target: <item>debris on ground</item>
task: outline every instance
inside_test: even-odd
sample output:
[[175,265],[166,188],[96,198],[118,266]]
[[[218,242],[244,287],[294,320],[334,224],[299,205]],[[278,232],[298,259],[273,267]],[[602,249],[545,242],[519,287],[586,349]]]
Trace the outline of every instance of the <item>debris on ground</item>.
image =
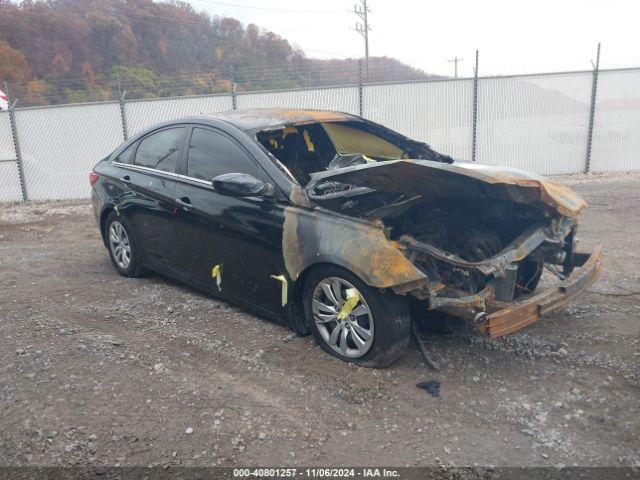
[[430,380],[417,383],[416,386],[417,387],[425,390],[434,397],[439,397],[440,393],[440,382],[436,380]]

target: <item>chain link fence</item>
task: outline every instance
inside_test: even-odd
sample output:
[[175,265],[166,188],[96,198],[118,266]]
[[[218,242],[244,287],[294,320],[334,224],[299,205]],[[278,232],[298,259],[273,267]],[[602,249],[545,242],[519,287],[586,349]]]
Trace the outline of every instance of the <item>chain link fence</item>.
[[[282,107],[338,110],[359,115],[387,126],[455,158],[484,164],[514,167],[546,175],[579,173],[589,170],[595,172],[619,172],[640,171],[640,68],[628,69],[460,79],[438,79],[419,81],[320,87],[291,90],[248,92],[68,105],[49,107],[12,108],[10,112],[0,112],[0,201],[88,198],[90,194],[87,176],[94,165],[127,138],[160,121],[233,109]],[[587,148],[591,113],[594,117],[591,152]]]
[[585,169],[585,162],[591,94],[592,72],[575,73],[479,79],[478,88],[477,162],[491,165],[500,165],[523,169],[546,175],[578,173]]
[[605,172],[636,171],[640,170],[640,69],[631,69],[623,71],[603,71],[599,72],[596,102],[590,170],[594,172]]
[[163,99],[141,100],[136,100],[124,103],[124,116],[126,120],[128,135],[133,135],[157,123],[177,118],[192,116],[201,116],[210,113],[232,109],[231,95],[223,94],[219,95],[184,97]]
[[66,107],[31,108],[16,111],[16,126],[20,140],[20,145],[28,198],[34,200],[66,199],[87,198],[89,194],[87,176],[97,161],[106,156],[123,141],[120,112],[117,102],[103,104],[82,104]]
[[262,108],[303,108],[327,110],[336,110],[357,115],[359,114],[358,91],[358,86],[342,86],[317,89],[304,89],[288,91],[280,91],[244,93],[237,95],[237,105],[239,109]]
[[365,86],[363,94],[364,112],[365,117],[399,132],[411,138],[428,143],[436,150],[449,155],[456,159],[471,160],[472,130],[472,117],[473,81],[469,79],[456,79],[414,83],[399,83]]
[[9,112],[0,112],[0,202],[17,201],[23,199],[16,155],[13,138]]

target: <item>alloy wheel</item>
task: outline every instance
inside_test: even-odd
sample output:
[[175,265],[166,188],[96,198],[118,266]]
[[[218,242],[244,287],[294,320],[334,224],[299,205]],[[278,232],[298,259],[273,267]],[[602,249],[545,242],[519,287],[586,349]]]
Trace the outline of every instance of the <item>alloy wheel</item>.
[[110,224],[109,231],[109,245],[115,261],[119,267],[125,270],[129,267],[131,260],[131,245],[127,234],[123,226],[119,221],[115,220]]
[[364,356],[370,349],[373,343],[374,335],[374,320],[370,309],[361,293],[350,283],[342,278],[330,277],[320,281],[315,288],[312,299],[312,310],[315,323],[320,334],[326,343],[337,353],[344,357],[355,359]]

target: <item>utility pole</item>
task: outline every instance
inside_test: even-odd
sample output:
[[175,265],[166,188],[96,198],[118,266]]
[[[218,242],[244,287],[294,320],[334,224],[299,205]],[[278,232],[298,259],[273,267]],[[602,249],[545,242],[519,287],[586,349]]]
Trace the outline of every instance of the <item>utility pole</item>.
[[458,62],[464,61],[463,60],[463,58],[459,58],[457,56],[452,59],[447,60],[448,63],[454,63],[454,70],[455,78],[458,78]]
[[353,12],[362,19],[362,22],[357,22],[355,28],[356,31],[361,34],[364,39],[365,45],[365,72],[367,83],[370,78],[369,73],[369,50],[368,33],[371,29],[368,23],[368,14],[370,11],[367,5],[367,0],[360,0],[360,5],[355,4]]

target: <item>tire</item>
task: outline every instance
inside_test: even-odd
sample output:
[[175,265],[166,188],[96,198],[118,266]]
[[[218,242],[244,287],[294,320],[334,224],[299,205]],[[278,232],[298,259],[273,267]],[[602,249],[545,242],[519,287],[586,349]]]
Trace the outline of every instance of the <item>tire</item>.
[[[111,261],[121,276],[134,278],[139,276],[144,272],[140,258],[140,253],[133,235],[130,229],[115,212],[110,212],[105,222],[104,232],[107,248],[109,252]],[[128,250],[128,256],[125,254]],[[119,250],[118,246],[122,247]]]
[[[327,265],[318,267],[311,271],[305,281],[302,301],[306,320],[312,333],[320,347],[327,352],[347,362],[367,367],[383,368],[398,360],[406,351],[411,335],[411,320],[406,300],[390,291],[371,288],[350,272],[340,267]],[[354,297],[354,288],[357,295],[357,303],[352,303],[353,315],[348,315],[340,320],[336,314],[346,314],[342,307],[338,310],[335,305],[344,305],[347,298]],[[326,287],[334,293],[333,302],[326,292]],[[341,299],[336,298],[336,291],[340,291]],[[342,330],[346,330],[346,343]],[[314,299],[322,305],[314,303]],[[332,315],[334,320],[328,320]],[[371,333],[368,338],[366,332]],[[334,335],[337,328],[338,334]]]

